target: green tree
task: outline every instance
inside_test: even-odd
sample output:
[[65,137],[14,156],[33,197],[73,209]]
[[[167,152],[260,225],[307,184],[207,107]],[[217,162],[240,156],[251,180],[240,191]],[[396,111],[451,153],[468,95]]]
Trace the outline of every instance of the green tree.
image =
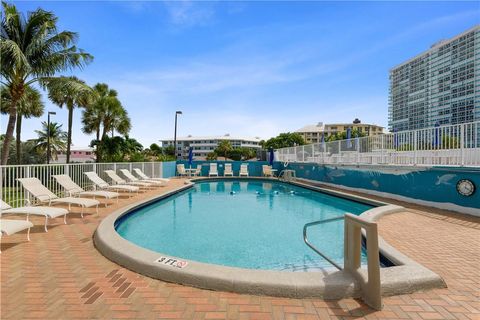
[[81,80],[76,77],[73,76],[69,77],[60,77],[53,79],[48,83],[49,95],[50,100],[61,108],[65,106],[68,111],[67,144],[66,155],[66,163],[70,163],[70,150],[72,142],[72,135],[73,115],[75,107],[87,107],[92,99],[93,94],[93,90]]
[[232,146],[229,140],[223,140],[221,141],[220,141],[214,151],[217,155],[222,154],[226,160],[230,151],[232,151]]
[[158,157],[158,156],[162,155],[163,150],[162,149],[158,144],[154,143],[152,144],[151,144],[149,148],[152,154],[153,155]]
[[[55,122],[51,122],[49,127],[47,127],[47,122],[42,122],[42,130],[36,130],[38,137],[35,142],[35,150],[44,155],[47,155],[47,146],[49,142],[50,145],[50,154],[52,159],[57,160],[59,152],[65,152],[66,148],[67,138],[67,133],[62,130],[62,125]],[[50,137],[49,141],[48,141],[48,137]]]
[[[22,120],[23,118],[40,117],[44,111],[44,105],[41,99],[41,93],[36,89],[28,85],[25,89],[25,93],[17,104],[16,134],[15,143],[16,143],[15,150],[16,152],[15,163],[22,164],[22,144],[21,140]],[[3,86],[0,89],[0,109],[2,114],[9,114],[9,108],[11,105],[11,99],[10,90]]]
[[54,78],[57,73],[78,67],[82,67],[93,60],[93,56],[74,46],[79,36],[75,33],[68,31],[58,32],[57,25],[58,19],[53,13],[39,9],[29,13],[27,17],[18,11],[15,5],[2,2],[3,9],[0,30],[0,54],[1,60],[0,67],[1,81],[4,86],[10,90],[11,101],[8,110],[9,117],[5,137],[5,142],[2,147],[1,164],[5,165],[8,159],[10,144],[12,140],[18,113],[19,103],[25,93],[25,88],[37,82],[44,87]]
[[[341,131],[343,132],[338,132],[329,136],[325,139],[326,141],[331,142],[329,141],[343,140],[347,139],[347,132],[345,131]],[[357,129],[353,129],[351,133],[351,138],[364,137],[367,135],[365,133],[360,131]]]
[[280,134],[276,137],[271,138],[264,143],[264,147],[265,149],[269,149],[271,148],[276,149],[288,147],[292,147],[296,145],[302,145],[306,144],[302,136],[298,133],[292,133],[288,132],[286,133],[282,133]]
[[[131,123],[127,112],[118,99],[118,95],[116,91],[109,88],[107,84],[99,83],[93,87],[94,92],[93,99],[90,104],[85,110],[82,116],[82,130],[84,133],[91,134],[95,133],[96,137],[96,145],[100,145],[99,142],[105,139],[110,131],[113,139],[115,131],[123,135],[127,135],[131,128]],[[97,162],[101,162],[103,160],[100,148],[97,152]]]
[[217,160],[218,156],[216,152],[211,152],[207,154],[206,159],[207,160],[211,160],[209,161],[216,160]]

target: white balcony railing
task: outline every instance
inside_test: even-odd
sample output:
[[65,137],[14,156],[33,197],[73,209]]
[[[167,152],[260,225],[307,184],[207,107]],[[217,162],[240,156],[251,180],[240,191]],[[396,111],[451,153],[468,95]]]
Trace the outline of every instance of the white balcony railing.
[[391,165],[446,166],[480,166],[480,121],[470,123],[455,125],[442,126],[424,129],[391,133],[371,137],[353,138],[346,140],[340,140],[279,149],[276,152],[276,160],[283,162],[307,162],[324,164]]
[[92,190],[94,187],[83,172],[94,171],[103,179],[109,183],[113,183],[104,172],[106,170],[114,170],[127,169],[131,171],[135,168],[140,168],[144,173],[150,177],[162,177],[163,168],[164,162],[136,162],[132,163],[124,162],[121,163],[84,163],[66,164],[16,165],[0,166],[0,181],[1,179],[0,193],[2,200],[15,207],[23,205],[21,199],[28,199],[34,203],[34,199],[30,198],[28,193],[26,193],[17,179],[29,177],[35,177],[41,180],[44,185],[53,192],[58,195],[63,195],[64,191],[56,182],[52,175],[67,174],[79,185],[86,190]]

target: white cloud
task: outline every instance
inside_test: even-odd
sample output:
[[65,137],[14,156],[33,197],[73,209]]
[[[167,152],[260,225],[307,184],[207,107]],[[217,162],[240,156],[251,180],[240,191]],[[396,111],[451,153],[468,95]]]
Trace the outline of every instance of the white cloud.
[[192,1],[182,0],[184,1],[168,1],[164,2],[168,13],[169,14],[170,22],[176,26],[181,27],[189,27],[207,24],[211,22],[214,16],[215,11],[212,5],[206,2],[200,2],[196,3]]

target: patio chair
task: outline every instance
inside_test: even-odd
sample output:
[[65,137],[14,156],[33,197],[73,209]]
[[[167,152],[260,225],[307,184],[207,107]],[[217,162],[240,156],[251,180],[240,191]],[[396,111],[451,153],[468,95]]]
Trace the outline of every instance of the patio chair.
[[197,169],[190,174],[193,176],[201,176],[202,165],[196,165],[198,166],[194,169]]
[[[115,199],[116,197],[118,203],[119,193],[116,192],[95,190],[93,191],[86,191],[77,184],[67,175],[53,175],[57,182],[64,188],[66,193],[70,196],[92,196],[95,200],[95,197],[101,197],[107,199]],[[105,207],[109,206],[105,202]]]
[[209,177],[212,176],[217,176],[218,178],[217,163],[210,163],[210,166],[208,175]]
[[151,183],[141,182],[128,182],[116,174],[115,171],[111,170],[105,170],[104,172],[110,177],[115,184],[125,185],[125,184],[129,185],[133,185],[137,186],[141,188],[151,188],[152,186],[152,184]]
[[272,167],[268,165],[262,165],[262,175],[265,177],[273,177]]
[[246,164],[241,164],[240,169],[239,175],[240,177],[243,176],[247,176],[248,178],[249,174],[248,169],[248,165]]
[[183,164],[177,164],[177,176],[188,176],[188,174],[185,169],[185,165]]
[[144,180],[148,180],[168,182],[171,180],[167,178],[160,178],[148,177],[142,170],[138,168],[133,168],[134,172],[141,178]]
[[28,205],[21,207],[13,208],[7,203],[0,199],[0,215],[8,214],[19,215],[26,215],[26,221],[29,221],[29,215],[36,215],[45,217],[45,221],[44,228],[45,232],[48,232],[47,225],[48,227],[48,218],[56,218],[62,216],[64,217],[64,224],[66,224],[66,215],[70,212],[63,208],[57,208],[41,206],[30,206],[30,201],[27,199],[19,199],[25,201]]
[[69,212],[72,204],[77,205],[81,207],[81,216],[83,219],[83,213],[85,208],[96,207],[96,213],[98,213],[98,205],[101,203],[97,200],[93,199],[74,197],[65,197],[61,198],[59,197],[44,186],[38,178],[20,178],[22,179],[17,179],[22,185],[24,189],[28,192],[41,203],[46,203],[50,206],[53,204],[61,203],[68,204]]
[[139,189],[139,187],[130,185],[120,185],[122,184],[111,185],[99,177],[96,172],[91,171],[93,172],[84,172],[84,173],[91,182],[97,187],[101,189],[105,189],[114,190],[120,192],[127,192],[131,193],[136,192],[138,193]]
[[33,225],[30,221],[20,220],[0,219],[0,237],[3,235],[10,235],[27,229],[27,240],[30,241],[30,228],[34,226]]
[[165,182],[161,181],[151,180],[141,180],[136,177],[129,171],[125,169],[121,169],[120,172],[131,182],[142,182],[151,184],[153,186],[165,186]]
[[225,164],[224,171],[224,176],[232,176],[233,178],[232,164]]

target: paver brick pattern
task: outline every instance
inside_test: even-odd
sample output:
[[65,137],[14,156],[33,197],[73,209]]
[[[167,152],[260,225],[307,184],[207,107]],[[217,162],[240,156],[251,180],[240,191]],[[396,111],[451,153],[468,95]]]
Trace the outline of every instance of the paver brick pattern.
[[334,301],[325,301],[321,299],[294,299],[247,295],[198,289],[151,279],[121,267],[105,258],[93,247],[92,236],[96,227],[103,217],[132,201],[170,190],[183,184],[183,179],[173,179],[168,186],[141,194],[132,199],[122,198],[118,204],[114,203],[107,208],[101,208],[99,215],[92,213],[81,219],[79,214],[69,214],[68,225],[63,225],[61,219],[53,220],[48,233],[43,232],[42,218],[32,217],[35,226],[31,232],[31,241],[27,242],[24,233],[1,238],[1,319],[251,319],[278,319],[282,320],[323,319],[480,319],[480,222],[477,218],[411,205],[408,212],[386,216],[379,221],[380,234],[397,249],[441,275],[446,281],[448,288],[384,298],[385,308],[381,311],[374,311],[357,299],[345,299]]

